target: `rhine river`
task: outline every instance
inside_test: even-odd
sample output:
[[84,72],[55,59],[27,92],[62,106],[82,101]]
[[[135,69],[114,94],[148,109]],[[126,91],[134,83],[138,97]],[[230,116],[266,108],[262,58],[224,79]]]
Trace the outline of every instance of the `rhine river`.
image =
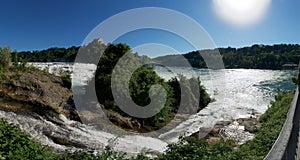
[[[154,138],[137,136],[125,137],[122,141],[122,137],[116,147],[127,152],[135,153],[139,151],[141,146],[162,152],[165,148],[166,143],[160,140],[159,138],[167,139],[167,142],[173,142],[177,141],[180,135],[189,135],[199,130],[200,127],[210,127],[216,122],[224,120],[232,120],[241,117],[245,117],[254,114],[261,114],[265,112],[270,105],[270,102],[274,100],[274,95],[280,91],[285,91],[295,89],[295,85],[291,80],[292,76],[296,75],[297,71],[291,70],[269,70],[247,69],[227,69],[219,70],[197,69],[175,67],[167,69],[160,67],[156,67],[155,70],[159,76],[167,80],[179,74],[182,74],[187,77],[198,76],[200,77],[201,83],[206,88],[208,93],[215,101],[211,103],[205,108],[196,114],[191,116],[188,120],[182,123],[173,129],[166,133],[161,134],[158,139]],[[96,66],[92,65],[80,65],[83,67],[76,68],[77,72],[81,76],[73,77],[73,85],[85,85],[87,81],[91,78]],[[46,69],[52,72],[56,72],[60,69],[67,70],[72,70],[72,64],[62,63],[32,63],[32,65],[42,69]],[[103,138],[106,134],[98,132]],[[151,144],[151,146],[147,146],[147,144]]]

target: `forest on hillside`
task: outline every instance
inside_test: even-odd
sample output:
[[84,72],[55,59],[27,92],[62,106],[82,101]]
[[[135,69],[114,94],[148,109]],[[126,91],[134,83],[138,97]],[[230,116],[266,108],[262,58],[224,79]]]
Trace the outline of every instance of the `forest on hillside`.
[[[255,69],[292,69],[297,66],[294,64],[298,64],[300,59],[300,45],[284,44],[277,45],[252,45],[251,47],[235,48],[227,47],[229,48],[220,48],[212,50],[208,50],[194,51],[182,55],[189,61],[192,67],[199,68],[207,68],[206,64],[201,54],[215,54],[219,52],[221,54],[224,64],[225,68],[230,69],[236,68]],[[179,55],[168,55],[166,56],[158,57],[154,59],[156,62],[166,64],[172,66],[176,66],[180,67],[181,65],[180,63],[176,63],[181,56]]]

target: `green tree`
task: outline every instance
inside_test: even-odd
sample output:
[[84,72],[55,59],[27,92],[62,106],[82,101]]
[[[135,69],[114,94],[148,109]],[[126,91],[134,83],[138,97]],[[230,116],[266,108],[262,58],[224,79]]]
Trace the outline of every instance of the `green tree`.
[[[132,53],[129,46],[125,44],[119,43],[121,44],[112,44],[108,45],[101,58],[98,64],[96,74],[95,82],[96,88],[96,92],[98,99],[100,103],[104,104],[106,109],[115,111],[125,116],[129,116],[121,110],[115,101],[111,89],[111,82],[113,69],[116,74],[114,83],[119,87],[115,88],[124,101],[122,105],[129,107],[133,99],[134,103],[142,107],[148,105],[151,101],[149,94],[150,87],[156,84],[162,85],[167,92],[167,99],[164,107],[159,113],[154,116],[150,118],[139,118],[131,117],[136,119],[143,125],[147,125],[151,126],[155,128],[164,125],[169,118],[172,104],[174,100],[173,95],[173,91],[167,83],[155,73],[152,67],[141,67],[132,73],[130,72],[137,66],[142,66],[141,60],[142,62],[148,59],[145,57],[141,57],[136,54]],[[129,84],[123,81],[124,77],[130,77]],[[129,87],[130,97],[128,97],[126,87],[130,86]],[[87,46],[90,48],[98,48],[95,46]],[[153,96],[159,97],[160,92]],[[90,45],[98,45],[97,43],[93,43]],[[153,101],[157,101],[158,97]],[[155,111],[156,107],[152,109]]]
[[14,66],[17,66],[18,64],[18,60],[19,62],[18,57],[18,53],[15,49],[11,54],[11,59],[13,60],[11,60]]
[[10,47],[6,46],[8,47],[0,47],[0,70],[2,70],[8,68],[9,65],[11,61],[11,52]]
[[[187,113],[195,113],[200,110],[207,106],[211,101],[211,99],[206,91],[204,86],[202,85],[201,84],[200,78],[198,76],[197,78],[193,77],[189,79],[182,75],[178,75],[178,76],[168,81],[168,83],[172,88],[174,92],[175,104],[174,102],[173,108],[173,112],[177,112],[178,108],[180,105],[182,99],[184,99],[184,102],[182,102],[183,108],[182,112]],[[196,103],[199,102],[198,104]]]

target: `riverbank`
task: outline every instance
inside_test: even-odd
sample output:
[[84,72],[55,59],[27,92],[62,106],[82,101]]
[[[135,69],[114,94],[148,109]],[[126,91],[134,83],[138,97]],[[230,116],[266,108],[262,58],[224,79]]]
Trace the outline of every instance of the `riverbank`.
[[237,160],[235,159],[256,160],[263,160],[270,150],[277,138],[285,121],[286,115],[287,113],[294,95],[294,91],[288,91],[290,92],[277,94],[275,97],[275,101],[271,103],[272,105],[268,108],[266,112],[260,116],[259,121],[261,126],[254,131],[254,138],[239,146],[237,146],[234,140],[227,138],[222,138],[219,140],[212,143],[204,139],[198,139],[192,136],[193,137],[182,138],[179,142],[175,144],[169,145],[167,150],[165,154],[159,156],[158,160],[173,159],[186,159],[190,160],[199,159],[207,159],[209,160],[216,159]]
[[259,119],[260,115],[258,114],[249,115],[245,116],[235,119],[231,120],[219,121],[211,128],[201,128],[196,132],[191,135],[191,137],[194,137],[198,139],[205,139],[208,144],[213,144],[218,142],[222,139],[229,139],[234,141],[236,146],[239,146],[254,138],[255,133],[261,125],[259,121]]
[[[210,70],[204,69],[199,69],[201,70],[180,67],[170,68],[172,73],[162,68],[158,67],[154,69],[158,75],[166,80],[169,80],[177,74],[184,73],[189,78],[195,74],[200,76],[201,82],[205,87],[209,94],[215,101],[211,102],[208,106],[195,115],[192,116],[180,125],[169,132],[168,132],[159,136],[169,142],[176,142],[181,135],[189,135],[199,130],[199,128],[210,128],[219,121],[232,121],[242,116],[249,116],[254,113],[261,114],[265,112],[270,105],[270,101],[274,101],[274,95],[279,91],[286,91],[294,88],[295,86],[290,79],[297,72],[291,71],[265,70],[243,69]],[[85,86],[88,79],[87,77],[91,77],[93,70],[93,65],[77,65],[74,72],[78,72],[82,75],[73,77],[75,85]],[[34,63],[34,66],[41,68],[47,68],[51,71],[59,71],[61,67],[63,70],[67,68],[71,71],[72,66],[69,64],[53,64],[49,63],[45,64]],[[245,134],[248,135],[252,138],[252,134]]]
[[[166,150],[166,154],[162,154],[161,157],[169,156],[168,151],[172,150],[172,147],[166,147],[168,143],[152,138],[135,135],[123,137],[117,137],[107,133],[94,130],[88,126],[67,119],[71,112],[65,112],[66,106],[57,101],[54,102],[50,99],[44,97],[53,94],[50,89],[46,91],[42,89],[46,82],[56,83],[52,85],[64,85],[61,81],[51,75],[44,77],[38,74],[38,72],[34,72],[35,74],[20,73],[16,74],[8,74],[7,80],[3,79],[2,94],[3,99],[1,99],[2,110],[0,116],[8,121],[18,125],[24,130],[44,145],[53,147],[57,153],[65,153],[69,151],[73,152],[82,149],[93,152],[96,150],[103,150],[107,146],[111,146],[115,151],[132,153],[128,155],[136,155],[143,152],[160,155],[162,151]],[[238,141],[231,141],[234,136],[226,134],[222,130],[227,127],[227,134],[229,129],[241,130],[240,126],[244,126],[244,130],[252,131],[256,134],[253,140],[248,141],[242,145],[235,152],[227,154],[233,154],[238,157],[241,151],[255,153],[252,148],[251,152],[248,144],[257,146],[257,143],[262,140],[255,140],[260,137],[265,138],[260,136],[269,134],[264,126],[269,125],[267,122],[275,120],[277,114],[282,115],[284,110],[278,108],[278,102],[283,107],[289,106],[289,101],[284,97],[289,97],[293,94],[288,92],[288,96],[282,95],[276,96],[276,103],[272,103],[272,107],[269,108],[264,115],[259,118],[259,123],[262,123],[260,128],[254,130],[252,122],[256,122],[255,117],[252,117],[253,121],[243,118],[236,119],[235,122],[222,121],[216,124],[213,133],[224,133],[217,140],[212,136],[205,142],[200,141],[206,145],[213,147],[224,144],[228,150],[232,150],[237,147]],[[44,114],[43,116],[30,111],[38,111],[41,109],[47,109],[47,107],[56,104],[62,107],[55,107]],[[26,98],[27,92],[24,91],[32,91],[33,100]],[[65,99],[69,99],[69,92],[60,91],[65,94]],[[272,142],[266,142],[269,146],[265,146],[264,152],[268,151],[268,148]],[[25,106],[24,102],[28,103],[30,101],[35,102]],[[11,100],[16,98],[20,103]],[[277,124],[272,124],[279,130]],[[147,147],[147,152],[142,150]],[[30,82],[30,86],[24,86]],[[44,80],[38,81],[39,77]],[[37,106],[32,106],[32,104],[37,104]],[[179,147],[177,143],[174,147]],[[277,138],[273,135],[272,139]],[[276,113],[277,109],[280,113]],[[284,104],[280,101],[285,101]],[[198,113],[203,115],[203,112]],[[260,133],[262,131],[267,133]],[[274,109],[273,105],[277,108]],[[56,91],[57,89],[52,90]]]

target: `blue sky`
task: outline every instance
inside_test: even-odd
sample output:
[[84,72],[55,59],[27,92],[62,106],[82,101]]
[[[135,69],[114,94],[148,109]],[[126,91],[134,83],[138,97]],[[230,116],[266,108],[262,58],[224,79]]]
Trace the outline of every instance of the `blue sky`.
[[[107,1],[101,0],[42,0],[1,0],[0,19],[1,19],[0,30],[0,46],[8,46],[19,51],[26,50],[38,50],[53,47],[67,47],[80,45],[88,34],[100,23],[110,17],[118,13],[131,9],[142,7],[162,7],[178,11],[183,13],[197,21],[208,33],[215,43],[217,47],[237,47],[248,46],[254,44],[300,43],[300,9],[300,0],[265,0],[271,1],[268,8],[257,22],[250,24],[236,24],[225,18],[216,10],[215,6],[218,0],[190,0],[186,1],[182,0],[132,0],[128,1],[122,0]],[[115,42],[127,42],[132,48],[147,43],[161,43],[169,45],[176,44],[176,49],[180,52],[185,52],[191,50],[190,46],[181,41],[177,36],[166,32],[163,37],[160,30],[147,29],[149,30],[139,30],[122,36]],[[249,14],[256,13],[258,6],[253,6]],[[220,2],[219,7],[226,6]]]

